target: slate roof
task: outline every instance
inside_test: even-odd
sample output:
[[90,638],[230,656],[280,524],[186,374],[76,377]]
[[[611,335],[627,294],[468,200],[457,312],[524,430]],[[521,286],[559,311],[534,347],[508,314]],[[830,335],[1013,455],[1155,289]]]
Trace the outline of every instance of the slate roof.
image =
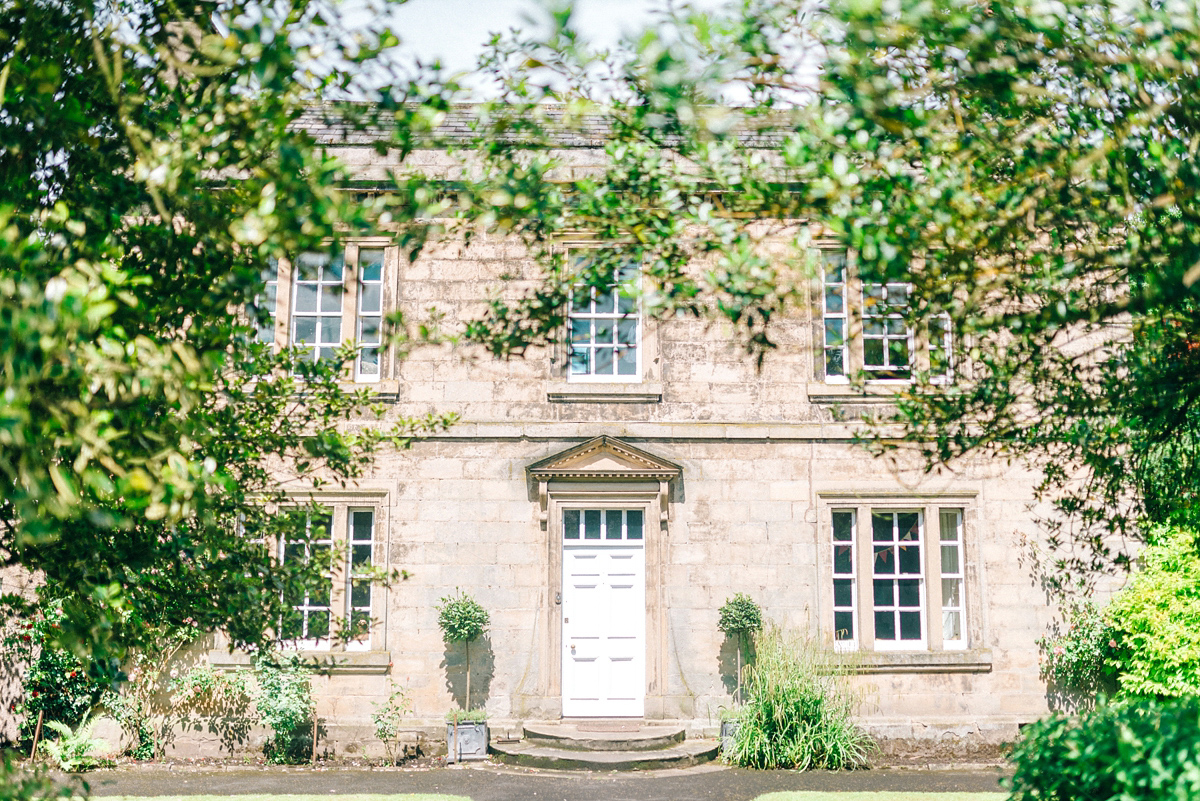
[[[387,138],[385,129],[360,126],[345,120],[335,106],[319,106],[305,110],[295,125],[306,131],[321,145],[369,146]],[[562,120],[565,110],[564,106],[548,105],[543,107],[547,119],[548,145],[561,148],[598,148],[604,146],[610,130],[609,120],[602,114],[588,114],[574,120],[569,128],[556,124]],[[438,147],[440,143],[469,142],[474,138],[478,106],[460,105],[451,108],[429,138],[428,147]],[[784,132],[760,120],[750,121],[743,119],[736,132],[743,144],[761,147],[776,147],[784,140]],[[515,130],[509,141],[515,142],[528,136]]]

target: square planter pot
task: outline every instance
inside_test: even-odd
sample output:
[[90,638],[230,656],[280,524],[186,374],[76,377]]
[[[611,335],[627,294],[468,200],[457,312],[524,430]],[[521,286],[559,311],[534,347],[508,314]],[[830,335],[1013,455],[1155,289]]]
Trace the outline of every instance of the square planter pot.
[[457,726],[457,754],[455,754],[455,723],[447,723],[447,762],[451,763],[467,760],[481,760],[487,758],[489,738],[487,722],[459,722]]
[[721,750],[722,753],[727,753],[732,750],[733,742],[741,722],[739,721],[723,721],[720,728]]

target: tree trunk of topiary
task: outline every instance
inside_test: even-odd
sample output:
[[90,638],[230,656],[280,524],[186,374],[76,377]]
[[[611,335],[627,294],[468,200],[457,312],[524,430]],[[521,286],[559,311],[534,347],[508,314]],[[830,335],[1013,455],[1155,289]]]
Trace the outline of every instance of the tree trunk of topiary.
[[466,659],[466,686],[465,709],[468,713],[471,708],[470,702],[471,698],[471,673],[470,650],[469,648],[470,640],[465,641]]

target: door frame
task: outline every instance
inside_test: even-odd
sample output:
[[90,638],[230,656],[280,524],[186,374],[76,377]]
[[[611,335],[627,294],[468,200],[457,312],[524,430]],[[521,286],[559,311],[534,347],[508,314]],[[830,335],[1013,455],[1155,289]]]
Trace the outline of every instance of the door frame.
[[564,650],[562,636],[563,549],[562,512],[564,508],[595,509],[642,509],[644,514],[645,592],[646,609],[645,632],[645,687],[643,715],[646,719],[662,718],[666,668],[666,613],[664,576],[667,521],[660,513],[666,482],[631,481],[591,482],[551,482],[547,488],[547,550],[549,602],[547,606],[545,663],[549,669],[547,695],[556,700],[560,716],[562,708]]

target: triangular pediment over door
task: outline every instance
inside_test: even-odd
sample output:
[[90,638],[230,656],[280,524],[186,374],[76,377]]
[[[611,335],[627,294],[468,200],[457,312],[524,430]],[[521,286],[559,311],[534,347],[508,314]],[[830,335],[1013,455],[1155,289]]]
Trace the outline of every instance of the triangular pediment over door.
[[612,437],[605,435],[593,439],[533,463],[528,468],[529,474],[540,480],[557,479],[640,480],[669,481],[679,477],[683,471],[680,466]]
[[643,487],[652,482],[660,513],[660,521],[665,524],[669,515],[669,484],[682,476],[682,468],[678,465],[613,437],[603,435],[535,462],[527,467],[529,475],[537,482],[542,526],[546,525],[551,481],[581,487],[590,483],[637,482]]

